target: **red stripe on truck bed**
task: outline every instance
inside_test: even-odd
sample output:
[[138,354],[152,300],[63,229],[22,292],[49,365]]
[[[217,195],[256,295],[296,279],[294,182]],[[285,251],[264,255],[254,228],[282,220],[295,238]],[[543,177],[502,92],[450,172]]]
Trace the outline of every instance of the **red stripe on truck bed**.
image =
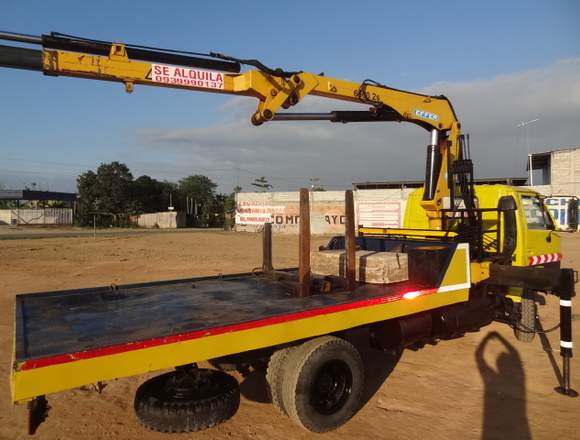
[[227,333],[240,331],[302,319],[321,315],[334,313],[407,299],[411,299],[421,295],[435,294],[439,289],[434,289],[412,290],[392,295],[330,306],[252,321],[173,335],[166,336],[110,346],[97,348],[89,350],[34,359],[24,361],[18,366],[18,370],[29,370],[53,365],[106,356],[152,347]]

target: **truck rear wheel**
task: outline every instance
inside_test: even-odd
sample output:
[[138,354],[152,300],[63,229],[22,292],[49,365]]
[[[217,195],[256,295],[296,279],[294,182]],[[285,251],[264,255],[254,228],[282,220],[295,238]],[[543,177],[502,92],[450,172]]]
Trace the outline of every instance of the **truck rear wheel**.
[[514,330],[515,337],[518,341],[527,343],[532,342],[535,336],[537,307],[534,298],[534,292],[527,290],[523,293],[519,307],[520,311],[520,318],[517,323],[517,326]]
[[288,356],[293,347],[276,350],[271,356],[266,371],[266,379],[268,386],[269,396],[274,407],[284,415],[288,415],[284,406],[282,397],[283,379],[284,381],[285,368]]
[[225,373],[213,370],[192,368],[186,369],[181,368],[176,371],[164,374],[146,381],[138,388],[135,396],[134,407],[137,417],[144,426],[154,431],[170,433],[189,432],[197,431],[217,425],[231,418],[237,411],[240,401],[239,385],[236,379]]
[[282,392],[283,405],[291,419],[307,430],[320,433],[338,428],[349,420],[359,408],[363,392],[364,378],[364,364],[358,351],[350,342],[331,336],[325,336],[308,341],[291,351],[288,355],[283,381]]

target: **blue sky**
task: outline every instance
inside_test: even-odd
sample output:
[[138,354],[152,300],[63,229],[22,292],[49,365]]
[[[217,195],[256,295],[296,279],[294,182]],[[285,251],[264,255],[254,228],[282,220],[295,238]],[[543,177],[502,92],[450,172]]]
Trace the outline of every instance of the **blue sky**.
[[[0,30],[34,34],[57,31],[86,37],[200,52],[217,51],[241,57],[258,58],[269,66],[304,70],[357,81],[371,78],[391,86],[413,90],[442,89],[453,100],[456,93],[461,113],[472,122],[484,149],[492,137],[497,153],[511,147],[510,162],[497,168],[482,149],[482,176],[523,174],[524,135],[514,127],[516,122],[543,116],[531,133],[529,149],[538,151],[580,142],[579,129],[564,121],[576,105],[580,50],[580,1],[393,2],[241,2],[155,2],[3,1]],[[240,151],[257,143],[248,121],[253,103],[239,104],[236,98],[168,89],[138,87],[132,95],[126,95],[119,84],[64,78],[45,77],[40,73],[0,68],[0,131],[0,184],[11,188],[37,181],[44,189],[73,190],[76,175],[103,162],[119,160],[128,164],[135,176],[146,173],[156,178],[175,180],[192,173],[208,174],[227,192],[238,182],[247,188],[254,177],[269,175],[276,189],[292,189],[308,184],[308,177],[319,176],[328,187],[346,187],[353,181],[410,178],[420,178],[423,170],[424,135],[396,137],[395,145],[386,145],[383,159],[377,158],[381,150],[370,148],[372,165],[363,164],[368,158],[361,154],[355,167],[343,141],[335,144],[345,152],[330,163],[327,154],[300,156],[310,145],[298,145],[293,159],[293,143],[317,141],[296,133],[310,128],[283,129],[267,136],[271,144],[259,144],[260,157],[240,156],[234,141],[224,138],[225,132],[240,128]],[[559,89],[536,98],[534,112],[515,108],[486,130],[477,108],[496,108],[489,93],[478,94],[478,86],[491,91],[495,80],[514,93],[509,102],[517,101],[538,82],[557,89],[565,81],[574,87],[571,94]],[[188,134],[179,143],[162,140],[175,133]],[[562,100],[562,106],[542,105],[554,94]],[[356,127],[343,134],[359,140]],[[497,110],[510,108],[500,102],[506,91],[498,97]],[[320,152],[333,151],[332,145],[325,145]],[[372,136],[382,136],[373,128]],[[391,158],[401,159],[398,166]]]

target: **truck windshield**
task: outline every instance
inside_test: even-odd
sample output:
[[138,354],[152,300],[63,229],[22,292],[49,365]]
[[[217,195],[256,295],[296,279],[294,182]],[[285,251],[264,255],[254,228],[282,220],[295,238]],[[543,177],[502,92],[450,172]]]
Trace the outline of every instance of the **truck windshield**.
[[522,196],[521,199],[524,212],[528,228],[531,229],[554,229],[553,223],[550,216],[549,216],[541,199],[533,196]]

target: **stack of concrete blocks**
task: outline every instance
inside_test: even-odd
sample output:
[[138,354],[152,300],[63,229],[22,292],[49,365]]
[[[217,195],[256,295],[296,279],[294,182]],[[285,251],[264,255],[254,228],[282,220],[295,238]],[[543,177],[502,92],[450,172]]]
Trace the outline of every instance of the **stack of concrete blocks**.
[[[389,284],[408,280],[408,263],[407,254],[396,252],[384,252],[366,251],[358,250],[355,258],[356,266],[356,280],[361,283],[380,284]],[[313,274],[334,276],[339,277],[345,277],[346,265],[346,250],[326,250],[311,252],[311,269]]]

